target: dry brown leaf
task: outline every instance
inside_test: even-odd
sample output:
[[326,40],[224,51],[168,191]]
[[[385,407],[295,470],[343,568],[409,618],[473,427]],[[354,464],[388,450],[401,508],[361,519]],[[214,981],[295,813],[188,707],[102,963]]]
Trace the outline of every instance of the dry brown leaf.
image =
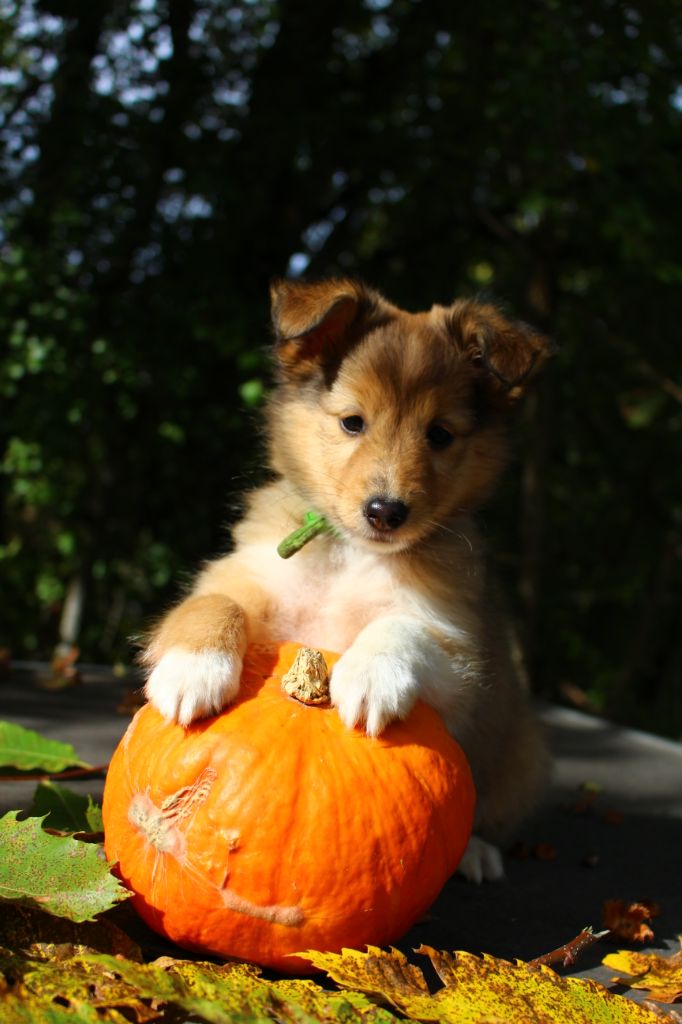
[[50,669],[50,675],[38,681],[38,688],[45,690],[63,690],[82,683],[82,676],[77,666],[77,661],[80,654],[79,648],[71,646],[66,651],[57,653],[52,659]]
[[613,938],[631,942],[648,942],[654,938],[654,933],[650,925],[651,919],[661,913],[658,905],[652,901],[648,900],[627,903],[623,900],[608,900],[603,903],[602,914],[602,922],[604,927],[610,931]]

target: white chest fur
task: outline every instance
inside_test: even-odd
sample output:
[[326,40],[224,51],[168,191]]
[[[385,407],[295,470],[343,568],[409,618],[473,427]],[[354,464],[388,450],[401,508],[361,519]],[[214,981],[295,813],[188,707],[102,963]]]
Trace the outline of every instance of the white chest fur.
[[362,628],[375,618],[399,610],[405,597],[395,578],[391,556],[380,556],[352,548],[328,546],[325,542],[312,541],[310,545],[286,560],[281,559],[271,545],[250,545],[240,550],[237,557],[248,562],[250,574],[257,579],[270,598],[268,612],[261,627],[263,633],[253,638],[260,641],[289,640],[342,653],[348,648]]

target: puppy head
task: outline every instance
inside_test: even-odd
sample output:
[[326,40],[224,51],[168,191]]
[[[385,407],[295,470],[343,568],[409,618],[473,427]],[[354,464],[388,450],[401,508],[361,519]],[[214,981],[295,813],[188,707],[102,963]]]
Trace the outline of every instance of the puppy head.
[[479,505],[489,494],[506,460],[505,414],[515,405],[552,351],[547,340],[525,325],[509,321],[494,307],[467,300],[419,314],[404,312],[364,285],[344,279],[318,283],[278,282],[272,288],[273,318],[280,383],[269,410],[272,466],[288,478],[343,533],[376,550],[401,551],[439,531],[447,531],[452,518]]

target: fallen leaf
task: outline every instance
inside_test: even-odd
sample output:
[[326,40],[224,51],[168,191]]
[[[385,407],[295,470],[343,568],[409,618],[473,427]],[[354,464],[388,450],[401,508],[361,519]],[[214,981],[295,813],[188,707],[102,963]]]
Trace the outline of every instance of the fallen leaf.
[[92,797],[79,794],[51,780],[44,780],[36,788],[30,812],[31,816],[44,818],[48,827],[53,830],[70,833],[93,833],[102,832],[103,826],[101,808],[93,802]]
[[608,900],[603,903],[602,914],[602,925],[611,932],[611,937],[630,942],[644,942],[651,941],[654,937],[654,933],[650,926],[651,918],[660,914],[660,909],[656,903],[648,900],[628,903],[622,900]]
[[65,945],[47,960],[0,951],[0,991],[3,1024],[65,1024],[69,1021],[85,1024],[101,1022],[146,1024],[154,1020],[200,1020],[208,1024],[263,1024],[274,1019],[282,1024],[399,1024],[393,1012],[374,1003],[377,998],[394,1003],[404,1017],[447,1024],[656,1024],[673,1019],[659,1008],[658,1013],[609,992],[601,985],[579,979],[562,979],[546,966],[537,967],[464,953],[450,954],[422,946],[418,952],[428,955],[444,986],[432,996],[421,971],[396,950],[345,950],[340,954],[302,953],[338,979],[343,991],[329,991],[309,979],[266,980],[256,966],[237,962],[220,964],[163,957],[146,965],[119,956],[71,952]]
[[596,982],[574,978],[562,978],[547,966],[534,967],[519,961],[512,963],[485,955],[480,957],[467,952],[449,953],[422,946],[417,952],[427,955],[444,986],[432,995],[421,971],[408,963],[403,954],[394,949],[386,953],[372,947],[364,954],[354,950],[344,950],[339,955],[310,951],[297,954],[327,972],[332,979],[344,987],[348,985],[391,1004],[410,1019],[441,1024],[656,1024],[662,1017],[646,1008],[612,993]]
[[[650,998],[659,1002],[672,1003],[682,999],[682,949],[670,956],[664,956],[623,950],[607,955],[601,962],[606,966],[621,973],[611,980],[635,989],[649,990]],[[682,946],[682,935],[678,938]],[[621,977],[622,973],[630,977]]]
[[262,978],[260,969],[254,965],[239,963],[216,965],[204,962],[195,963],[163,957],[156,960],[153,966],[164,970],[187,987],[187,992],[206,1000],[220,1000],[221,1008],[233,1014],[229,1019],[240,1018],[246,1004],[253,1013],[261,1012],[269,1019],[298,1021],[296,1010],[301,1011],[311,1019],[301,1019],[301,1024],[310,1024],[319,1020],[341,1021],[356,1024],[367,1021],[376,1024],[398,1024],[394,1015],[372,1004],[366,996],[357,992],[329,992],[308,979],[287,979],[269,982]]
[[56,916],[79,922],[92,920],[98,914],[131,895],[111,873],[100,847],[68,837],[50,836],[41,826],[42,818],[29,818],[23,821],[17,821],[18,811],[11,811],[0,819],[0,900],[38,908]]
[[58,653],[52,658],[49,676],[42,679],[37,683],[38,688],[45,690],[63,690],[82,683],[82,676],[76,663],[81,651],[77,647],[72,646],[67,649]]
[[[58,1004],[70,1010],[76,1020],[95,1021],[101,1019],[98,1010],[106,1014],[103,1019],[119,1021],[130,1020],[143,1024],[161,1015],[143,1000],[143,994],[137,992],[114,971],[102,968],[95,957],[79,954],[44,961],[30,958],[4,957],[0,954],[0,970],[13,980],[12,993],[21,997],[26,1009],[36,1016],[26,1015],[20,1020],[42,1022],[40,1014],[47,1007]],[[107,958],[107,965],[120,963],[117,958]],[[119,1015],[118,1010],[126,1010],[126,1016]]]
[[13,767],[26,771],[37,769],[43,770],[47,773],[59,772],[70,766],[90,768],[89,764],[78,757],[72,745],[59,741],[47,739],[34,731],[12,723],[0,721],[0,765]]
[[242,963],[218,964],[161,958],[149,964],[134,963],[121,957],[93,954],[80,954],[49,962],[3,957],[0,950],[0,970],[15,980],[9,991],[23,993],[25,1005],[35,1014],[17,1017],[17,1021],[42,1024],[41,1009],[54,998],[76,1012],[86,1003],[102,1016],[83,1016],[83,1021],[111,1020],[144,1024],[160,1017],[165,1020],[199,1020],[212,1024],[262,1024],[274,1020],[286,1024],[329,1024],[340,1021],[344,1024],[398,1024],[397,1018],[388,1011],[375,1005],[362,993],[330,992],[308,980],[267,981],[256,966]]
[[403,953],[393,948],[388,952],[369,945],[366,953],[357,950],[345,948],[338,954],[308,951],[299,955],[309,960],[316,968],[324,970],[334,981],[346,988],[356,988],[370,996],[392,1004],[399,1009],[403,1009],[406,1000],[415,996],[428,995],[428,986],[421,970],[410,963]]
[[78,1006],[55,1003],[50,999],[37,997],[32,993],[19,990],[4,993],[0,991],[2,999],[2,1024],[129,1024],[129,1020],[116,1010],[102,1013],[85,1002]]

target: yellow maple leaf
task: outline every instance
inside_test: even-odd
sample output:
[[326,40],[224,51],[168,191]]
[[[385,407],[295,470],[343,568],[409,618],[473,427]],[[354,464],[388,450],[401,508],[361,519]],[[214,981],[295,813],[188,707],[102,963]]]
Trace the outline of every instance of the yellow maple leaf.
[[409,1018],[446,1024],[660,1024],[661,1016],[646,1008],[613,993],[598,983],[582,979],[563,978],[545,965],[534,966],[518,961],[513,963],[486,955],[480,957],[466,952],[448,953],[423,946],[417,951],[429,957],[444,986],[434,994],[430,994],[423,973],[395,949],[385,952],[370,946],[366,954],[356,950],[344,950],[339,954],[308,952],[300,953],[342,986],[350,986],[391,1004]]
[[[622,950],[608,955],[601,961],[604,965],[629,977],[616,976],[613,980],[634,989],[648,990],[651,999],[666,1003],[671,1003],[682,999],[682,948],[671,956],[663,956]],[[682,947],[682,935],[679,939]]]
[[299,955],[309,960],[314,966],[323,970],[338,984],[347,989],[355,988],[374,998],[388,1002],[401,1010],[406,999],[415,996],[429,995],[429,989],[423,974],[419,968],[411,964],[403,953],[394,948],[387,952],[374,946],[367,946],[367,952],[345,948],[338,954],[323,953],[318,951],[308,951]]

